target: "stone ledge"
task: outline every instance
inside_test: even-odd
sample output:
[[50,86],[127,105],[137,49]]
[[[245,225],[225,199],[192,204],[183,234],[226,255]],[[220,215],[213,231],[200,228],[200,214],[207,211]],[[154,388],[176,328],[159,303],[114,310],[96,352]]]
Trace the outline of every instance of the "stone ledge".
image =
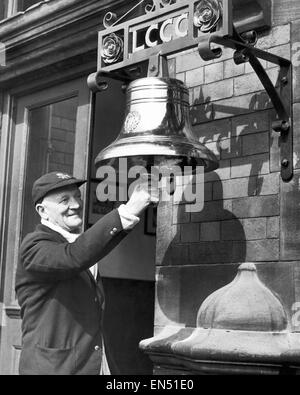
[[186,370],[190,373],[205,374],[280,374],[284,372],[300,371],[300,333],[280,332],[276,333],[247,331],[235,331],[215,329],[191,328],[178,328],[174,334],[175,326],[165,328],[161,334],[140,342],[140,349],[150,356],[151,360],[162,369],[163,366],[174,369]]

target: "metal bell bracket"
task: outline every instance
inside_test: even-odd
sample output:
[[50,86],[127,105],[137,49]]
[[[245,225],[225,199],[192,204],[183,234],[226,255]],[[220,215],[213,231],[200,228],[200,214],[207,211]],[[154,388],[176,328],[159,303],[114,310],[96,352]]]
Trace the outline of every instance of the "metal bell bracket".
[[[109,86],[107,79],[111,79],[124,82],[122,88],[124,92],[129,83],[133,81],[137,78],[141,77],[142,73],[141,68],[137,66],[127,70],[121,69],[123,70],[112,71],[100,70],[95,73],[89,74],[87,81],[88,86],[93,93],[102,92],[107,90]],[[148,67],[148,77],[169,77],[168,63],[166,57],[159,53],[150,57]]]
[[[292,64],[289,60],[254,47],[257,40],[257,35],[255,31],[250,31],[240,35],[233,25],[231,36],[222,36],[212,33],[202,39],[198,45],[199,54],[205,60],[210,60],[218,58],[222,55],[222,48],[211,48],[211,42],[235,49],[233,59],[236,64],[249,62],[260,80],[271,100],[277,114],[277,118],[272,124],[272,129],[276,132],[280,133],[280,146],[281,176],[283,181],[289,181],[293,175],[293,135],[292,112]],[[278,65],[280,69],[278,77],[278,81],[274,86],[258,58],[265,60]]]
[[[107,79],[111,79],[121,81],[123,82],[122,90],[125,91],[128,84],[142,75],[142,71],[139,66],[135,66],[130,69],[124,69],[112,71],[100,70],[96,72],[89,75],[87,81],[90,90],[94,93],[101,92],[107,90],[109,86]],[[151,56],[149,60],[148,67],[148,77],[169,77],[168,65],[166,57],[159,53]]]
[[94,93],[106,91],[109,86],[107,79],[111,79],[124,82],[122,88],[124,92],[129,83],[137,78],[141,77],[141,69],[137,66],[125,71],[124,69],[115,71],[110,71],[100,70],[96,72],[89,75],[87,81],[88,86],[90,90]]

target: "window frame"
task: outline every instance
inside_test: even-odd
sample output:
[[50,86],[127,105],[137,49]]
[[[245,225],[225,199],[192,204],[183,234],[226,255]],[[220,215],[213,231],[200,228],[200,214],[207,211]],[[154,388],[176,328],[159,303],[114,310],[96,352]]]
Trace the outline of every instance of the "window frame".
[[24,0],[8,0],[4,0],[4,14],[2,19],[0,19],[0,22],[14,16],[15,15],[19,12],[24,12],[29,8],[41,2],[43,0],[37,0],[30,6],[23,10],[20,10],[20,2],[22,1],[22,6]]
[[[23,219],[25,186],[28,155],[29,129],[29,114],[32,109],[50,104],[54,101],[63,100],[78,95],[78,105],[76,121],[76,132],[73,173],[77,178],[86,178],[88,174],[89,160],[88,149],[82,149],[82,147],[89,147],[90,141],[91,93],[87,86],[85,77],[80,78],[46,88],[40,91],[17,97],[15,96],[10,97],[12,105],[11,112],[11,117],[12,121],[8,128],[9,132],[6,136],[7,140],[2,146],[6,151],[3,160],[0,156],[0,168],[6,169],[4,181],[8,187],[3,197],[0,196],[0,203],[4,204],[4,208],[5,212],[0,213],[0,218],[3,214],[2,230],[2,236],[0,248],[2,252],[0,257],[2,262],[9,262],[10,268],[9,270],[10,274],[6,276],[5,297],[5,305],[16,305],[14,289],[14,274],[17,266],[19,249],[21,239]],[[84,193],[84,213],[86,210],[87,205],[86,192],[86,187],[83,187]],[[5,135],[1,136],[5,139]]]

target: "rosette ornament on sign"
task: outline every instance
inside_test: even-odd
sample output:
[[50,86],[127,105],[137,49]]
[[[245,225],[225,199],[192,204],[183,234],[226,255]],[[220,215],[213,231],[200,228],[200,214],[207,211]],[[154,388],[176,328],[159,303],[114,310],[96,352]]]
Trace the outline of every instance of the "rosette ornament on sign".
[[111,33],[103,39],[101,55],[104,63],[108,64],[112,64],[120,60],[123,54],[124,44],[122,39],[114,33]]
[[212,31],[217,25],[219,21],[222,16],[222,7],[221,3],[217,0],[202,0],[197,4],[194,16],[194,25],[199,28],[202,32],[206,33]]

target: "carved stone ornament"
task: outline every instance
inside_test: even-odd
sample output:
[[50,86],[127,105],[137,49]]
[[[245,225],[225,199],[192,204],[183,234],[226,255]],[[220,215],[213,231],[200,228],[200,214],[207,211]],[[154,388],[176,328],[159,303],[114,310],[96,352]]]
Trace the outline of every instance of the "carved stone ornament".
[[219,21],[222,15],[222,8],[221,3],[217,0],[201,0],[197,6],[194,15],[194,25],[198,28],[203,32],[206,33],[211,31],[215,28]]
[[101,55],[104,63],[109,64],[111,64],[116,62],[120,59],[123,54],[123,50],[124,46],[123,40],[120,37],[113,33],[111,33],[103,39]]
[[238,268],[238,273],[234,280],[226,286],[214,292],[204,301],[199,310],[197,317],[197,327],[206,328],[255,331],[274,331],[279,332],[287,329],[287,317],[284,309],[279,299],[262,283],[257,275],[256,266],[252,263],[244,263]]
[[260,281],[254,263],[243,263],[239,268],[237,276],[232,282],[211,294],[203,303],[200,308],[197,317],[196,328],[167,327],[151,339],[147,339],[140,342],[140,348],[148,354],[156,365],[172,366],[204,373],[236,373],[267,374],[280,372],[281,366],[299,366],[300,360],[300,341],[299,334],[290,332],[288,318],[284,308],[277,296]]

